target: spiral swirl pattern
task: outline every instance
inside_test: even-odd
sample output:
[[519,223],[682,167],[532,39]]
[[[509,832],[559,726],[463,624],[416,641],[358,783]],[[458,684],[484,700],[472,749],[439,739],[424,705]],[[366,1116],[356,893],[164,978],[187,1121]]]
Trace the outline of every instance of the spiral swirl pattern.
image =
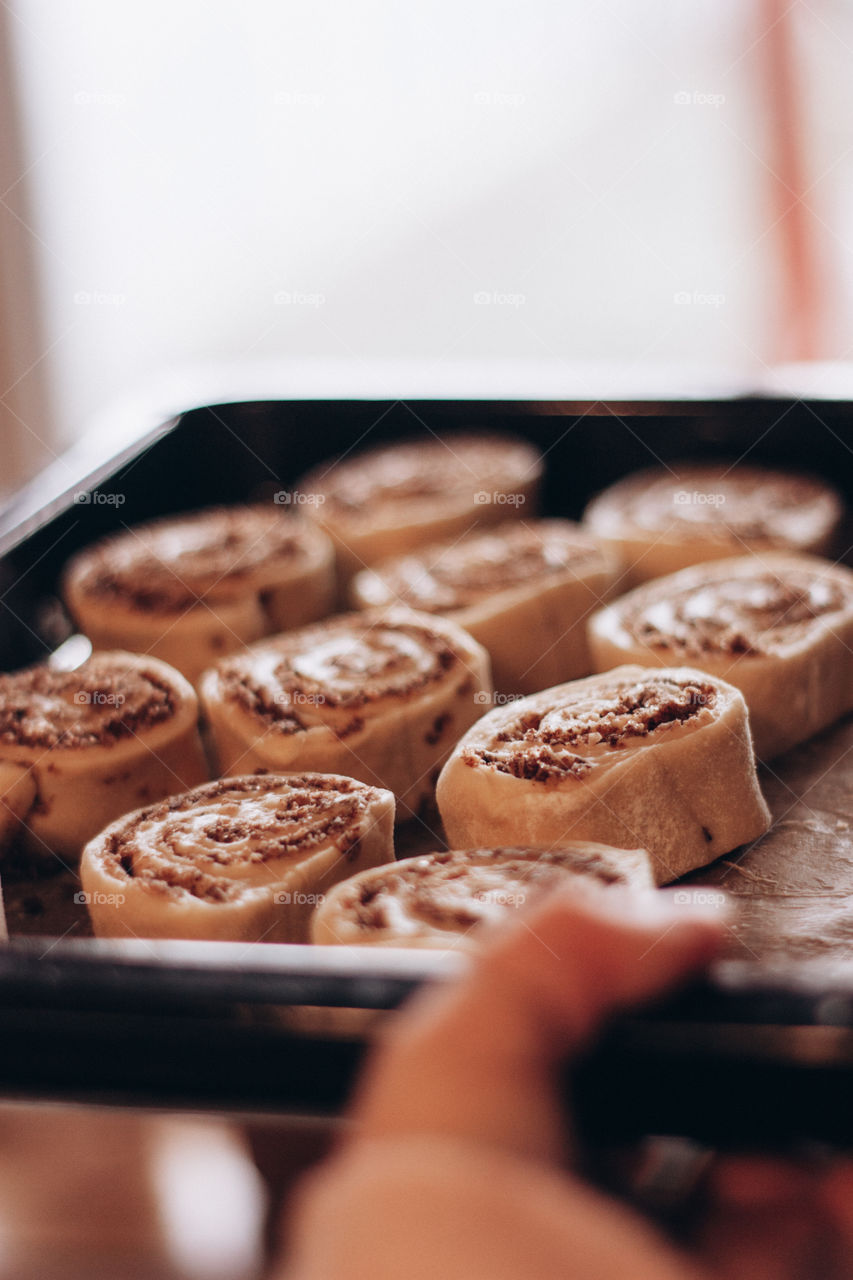
[[575,842],[560,850],[499,848],[431,853],[365,872],[341,884],[319,912],[314,925],[317,941],[369,942],[378,941],[400,944],[431,939],[438,945],[468,934],[474,927],[502,920],[507,914],[577,876],[592,877],[604,885],[651,886],[651,873],[642,851],[613,850],[593,843]]
[[68,575],[82,596],[117,601],[153,613],[168,613],[183,610],[202,600],[225,600],[261,588],[268,582],[274,585],[282,571],[290,573],[316,553],[317,531],[306,522],[284,514],[280,508],[253,506],[212,509],[144,524],[110,538],[81,553],[69,566]]
[[469,537],[449,545],[426,548],[421,552],[390,561],[360,575],[355,584],[367,600],[373,595],[375,604],[393,600],[427,612],[446,612],[463,608],[499,592],[540,581],[554,575],[588,570],[592,566],[606,563],[596,539],[570,522],[554,520],[529,525],[512,522],[500,526],[490,533]]
[[293,733],[321,724],[343,732],[359,718],[446,681],[449,675],[462,671],[463,657],[442,633],[402,611],[389,611],[378,617],[368,614],[346,615],[254,647],[246,653],[223,660],[217,668],[224,692],[260,721],[282,733]]
[[442,505],[460,500],[471,502],[476,492],[514,493],[519,483],[528,485],[540,474],[539,452],[522,441],[490,436],[455,435],[444,440],[432,438],[395,444],[317,469],[304,479],[302,488],[323,497],[327,513],[346,518],[363,516],[371,522],[384,507],[391,513],[394,509],[416,502],[438,501]]
[[650,670],[647,677],[627,679],[604,675],[594,682],[583,681],[579,687],[568,685],[526,701],[515,713],[511,708],[489,739],[466,748],[461,756],[465,764],[489,768],[519,778],[546,782],[587,775],[598,765],[612,760],[615,753],[623,752],[651,740],[657,742],[687,722],[697,726],[712,721],[716,694],[714,686],[691,677],[681,678],[674,674],[662,675]]
[[288,866],[323,844],[336,843],[343,856],[354,854],[360,834],[359,825],[377,791],[347,778],[308,774],[289,777],[253,776],[213,782],[133,814],[113,828],[107,838],[106,859],[116,872],[173,896],[185,894],[211,903],[238,900],[248,887],[268,887]]
[[41,666],[0,676],[0,746],[69,750],[104,745],[133,737],[172,718],[179,695],[177,685],[164,677],[162,666],[126,654],[96,654],[75,670],[64,672]]
[[773,572],[759,561],[730,568],[725,561],[707,566],[700,574],[689,570],[687,582],[661,579],[630,594],[613,608],[628,635],[645,646],[668,651],[677,659],[699,660],[706,655],[757,655],[769,653],[802,634],[816,620],[853,604],[853,588],[839,576],[786,564],[784,574]]
[[629,528],[651,532],[666,531],[674,534],[778,547],[807,546],[821,538],[837,519],[840,511],[837,495],[825,484],[807,476],[743,466],[681,465],[662,471],[644,471],[628,477],[607,490],[591,503],[585,519],[594,530],[603,534]]

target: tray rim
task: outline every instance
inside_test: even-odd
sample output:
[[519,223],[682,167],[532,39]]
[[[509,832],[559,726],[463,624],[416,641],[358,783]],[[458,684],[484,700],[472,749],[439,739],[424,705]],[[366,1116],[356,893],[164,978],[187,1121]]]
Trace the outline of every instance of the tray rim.
[[[214,411],[220,406],[276,403],[374,401],[381,405],[402,400],[416,404],[457,402],[516,407],[519,413],[543,411],[565,417],[597,406],[604,417],[619,407],[634,414],[700,413],[702,408],[760,400],[798,401],[797,393],[769,380],[712,391],[697,381],[691,396],[682,385],[680,395],[603,395],[591,400],[564,384],[559,397],[497,395],[472,386],[470,395],[440,394],[405,396],[362,394],[329,394],[328,387],[308,395],[309,383],[299,386],[300,394],[283,394],[266,380],[211,396],[186,393],[171,398],[172,409],[164,410],[161,394],[126,400],[121,410],[104,412],[82,440],[30,483],[0,513],[0,557],[5,556],[73,503],[74,491],[100,484],[120,466],[176,429],[186,413]],[[82,974],[85,964],[133,968],[144,955],[149,965],[168,975],[180,960],[182,971],[203,973],[227,956],[234,973],[306,975],[377,984],[402,995],[420,985],[458,976],[467,967],[469,956],[426,949],[241,944],[79,939],[60,941],[49,935],[41,939],[19,935],[0,947],[0,992],[7,993],[15,965],[19,964],[18,981],[28,965],[67,959]],[[853,363],[849,364],[825,401],[853,405]],[[821,981],[820,962],[807,961],[791,967],[785,981]],[[752,965],[756,982],[774,969],[765,962]],[[238,961],[235,949],[225,952],[221,948],[236,948],[252,962]],[[351,1000],[352,1008],[369,1007]],[[853,991],[853,964],[849,984]],[[69,468],[75,479],[68,484]]]
[[373,401],[384,403],[463,402],[512,406],[531,411],[537,404],[560,416],[631,408],[633,413],[662,413],[667,404],[697,413],[702,407],[758,400],[801,401],[853,404],[853,361],[791,363],[747,371],[694,365],[648,365],[603,362],[533,361],[469,362],[460,369],[446,362],[406,360],[356,362],[311,360],[295,365],[276,360],[191,366],[152,379],[145,388],[114,400],[93,415],[78,440],[0,505],[0,557],[69,506],[75,490],[101,482],[141,445],[150,445],[177,426],[186,413],[223,406],[276,402]]

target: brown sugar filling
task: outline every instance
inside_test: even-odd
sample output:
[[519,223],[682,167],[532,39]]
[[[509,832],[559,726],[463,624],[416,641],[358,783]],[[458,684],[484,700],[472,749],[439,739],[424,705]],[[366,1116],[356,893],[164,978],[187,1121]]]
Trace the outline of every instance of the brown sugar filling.
[[499,849],[452,851],[411,860],[406,865],[390,866],[364,880],[343,901],[353,913],[357,924],[366,931],[394,931],[398,908],[407,918],[438,928],[463,930],[478,924],[485,914],[482,904],[492,896],[521,893],[527,898],[552,889],[569,875],[591,875],[604,884],[627,883],[627,878],[595,852],[574,850],[569,855],[555,851],[537,851],[534,859],[523,856],[523,850]]
[[707,654],[737,655],[770,653],[780,642],[792,640],[818,618],[851,605],[853,594],[837,579],[793,569],[782,577],[767,571],[715,581],[678,591],[656,584],[637,593],[630,602],[618,610],[622,623],[630,635],[646,646],[670,651],[680,657],[698,659]]
[[430,612],[458,609],[503,590],[561,573],[584,570],[603,559],[594,539],[585,537],[580,530],[566,530],[549,523],[538,529],[513,522],[487,535],[468,538],[448,548],[436,548],[380,566],[377,572],[393,597],[400,602]]
[[379,506],[395,506],[416,500],[435,498],[440,500],[481,490],[514,491],[538,465],[538,453],[523,443],[491,437],[455,436],[444,442],[439,440],[413,441],[370,452],[313,473],[305,479],[305,489],[322,495],[329,511],[345,518],[373,519]]
[[693,529],[704,537],[733,542],[761,542],[769,546],[785,546],[789,541],[783,530],[807,508],[812,512],[835,502],[830,489],[809,477],[741,466],[722,469],[688,466],[661,476],[641,475],[614,486],[612,496],[604,495],[600,510],[611,509],[621,525],[626,522],[647,529],[677,529],[686,534]]
[[171,718],[176,713],[176,689],[152,671],[124,665],[120,661],[104,655],[95,655],[79,668],[68,673],[41,666],[0,677],[0,743],[10,746],[66,750],[108,745],[140,733]]
[[717,696],[713,684],[652,677],[609,690],[605,684],[598,695],[586,695],[574,706],[571,701],[542,710],[523,711],[494,736],[490,745],[468,747],[460,758],[470,767],[486,766],[517,778],[551,783],[568,777],[583,778],[602,759],[642,740],[665,734],[674,727],[698,718],[708,721]]
[[[417,623],[400,622],[392,624],[365,621],[360,617],[325,624],[222,661],[218,667],[222,692],[250,715],[284,734],[297,733],[320,722],[333,724],[340,737],[356,731],[364,724],[359,714],[385,698],[404,699],[443,680],[463,665],[461,655],[440,635]],[[318,651],[324,656],[312,675],[311,664]],[[265,677],[260,674],[262,664],[267,670]]]
[[311,532],[277,509],[250,507],[231,510],[223,508],[175,519],[158,521],[132,529],[83,552],[71,568],[81,590],[89,597],[115,601],[154,613],[172,613],[195,606],[200,599],[227,600],[252,589],[252,576],[278,562],[287,568],[306,556]]
[[[285,780],[266,775],[220,780],[145,808],[109,834],[105,854],[112,865],[156,893],[183,892],[211,902],[238,899],[247,887],[242,880],[218,873],[216,869],[234,870],[295,859],[329,843],[336,844],[343,856],[352,856],[359,846],[365,815],[378,790],[351,780],[319,774],[302,774]],[[251,802],[259,798],[271,801],[261,809]]]

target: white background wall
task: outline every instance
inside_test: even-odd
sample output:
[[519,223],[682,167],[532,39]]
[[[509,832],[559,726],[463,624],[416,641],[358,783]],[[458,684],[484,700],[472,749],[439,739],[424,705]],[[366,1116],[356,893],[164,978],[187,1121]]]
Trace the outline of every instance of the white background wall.
[[[23,117],[23,179],[2,198],[31,230],[46,355],[33,374],[46,385],[51,403],[38,432],[60,446],[110,399],[188,361],[270,357],[596,360],[693,362],[755,368],[777,356],[779,295],[775,269],[777,211],[769,200],[764,57],[767,6],[758,1],[610,0],[592,7],[576,1],[433,0],[417,5],[341,0],[305,4],[224,0],[13,0],[5,7]],[[796,13],[804,37],[815,170],[831,170],[811,194],[827,224],[828,277],[836,286],[851,269],[842,231],[849,220],[849,15],[841,0],[816,0]],[[847,347],[843,314],[827,343],[827,355]]]

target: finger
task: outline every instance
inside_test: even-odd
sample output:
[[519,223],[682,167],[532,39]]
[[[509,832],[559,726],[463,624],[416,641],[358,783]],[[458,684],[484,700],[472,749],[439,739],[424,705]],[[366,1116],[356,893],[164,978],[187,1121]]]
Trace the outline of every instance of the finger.
[[707,962],[720,944],[721,923],[676,904],[666,894],[622,895],[612,891],[584,892],[557,893],[491,944],[468,977],[452,990],[428,993],[399,1018],[368,1073],[355,1114],[369,1135],[428,1133],[457,1136],[552,1160],[565,1154],[562,1114],[554,1082],[555,1066],[583,1046],[612,1011],[658,995]]

